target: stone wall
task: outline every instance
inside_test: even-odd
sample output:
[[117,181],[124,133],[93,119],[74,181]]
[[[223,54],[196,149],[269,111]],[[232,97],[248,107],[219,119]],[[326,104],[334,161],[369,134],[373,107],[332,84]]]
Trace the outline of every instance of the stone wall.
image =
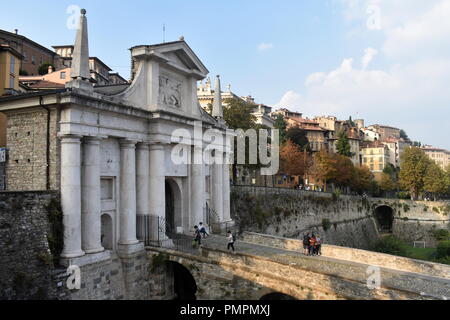
[[428,247],[436,247],[436,241],[433,236],[434,230],[449,228],[449,203],[441,202],[417,202],[405,200],[365,198],[354,196],[341,196],[337,199],[333,199],[332,195],[328,193],[311,192],[289,189],[250,187],[234,186],[232,190],[232,215],[243,230],[283,237],[300,239],[306,231],[318,231],[325,243],[351,248],[368,249],[379,239],[378,226],[374,213],[379,206],[389,206],[392,210],[394,217],[393,234],[411,244],[415,241],[426,241]]
[[[7,181],[6,182],[8,191],[16,191],[47,190],[47,111],[42,108],[13,113],[8,111],[7,132],[7,138],[8,158],[6,170]],[[60,178],[60,143],[56,133],[59,131],[60,111],[54,108],[50,112],[50,142],[49,151],[50,189],[55,190],[59,190]]]
[[50,229],[46,208],[52,199],[58,199],[59,195],[55,192],[0,192],[0,299],[55,299],[55,291],[52,283],[53,263],[47,239],[47,235]]

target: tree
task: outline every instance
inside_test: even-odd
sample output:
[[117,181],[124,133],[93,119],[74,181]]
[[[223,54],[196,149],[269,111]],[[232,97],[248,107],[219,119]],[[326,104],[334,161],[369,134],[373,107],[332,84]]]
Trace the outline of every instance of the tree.
[[369,191],[371,188],[372,182],[374,178],[373,174],[367,166],[358,166],[354,167],[354,174],[351,185],[352,189],[356,191],[361,194],[365,191]]
[[336,175],[332,181],[333,181],[339,186],[343,187],[347,187],[351,186],[353,178],[354,178],[354,167],[353,163],[348,157],[340,155],[341,154],[337,154],[333,155],[336,160]]
[[285,174],[295,176],[303,176],[306,172],[309,166],[310,161],[310,155],[305,151],[301,151],[299,147],[291,141],[289,140],[281,147],[280,151],[281,169]]
[[45,63],[41,65],[38,70],[39,75],[43,75],[48,74],[48,68],[51,66],[54,70],[54,66],[51,64],[49,63]]
[[397,185],[390,174],[383,172],[382,177],[380,183],[380,189],[386,192],[388,192],[393,191],[397,189]]
[[240,99],[234,98],[232,99],[226,99],[225,102],[228,106],[224,108],[224,119],[228,127],[232,129],[243,129],[241,130],[256,129],[256,117],[252,114],[256,105],[252,104]]
[[410,141],[410,139],[405,131],[403,130],[404,129],[400,130],[400,137],[404,139],[406,141]]
[[429,165],[431,161],[425,153],[424,151],[416,147],[412,147],[405,150],[401,157],[401,168],[399,180],[401,187],[405,190],[409,190],[414,200],[416,200],[421,192],[423,192],[425,183],[424,179]]
[[448,187],[447,182],[447,178],[445,173],[436,163],[432,162],[428,165],[424,179],[424,190],[434,194],[434,198],[436,199],[436,194],[442,194],[446,192]]
[[275,119],[274,128],[279,130],[280,138],[280,143],[282,144],[286,142],[287,126],[287,124],[282,114],[277,114],[276,118]]
[[338,135],[338,139],[336,147],[337,151],[337,153],[343,156],[350,157],[354,156],[353,155],[352,151],[351,153],[351,148],[347,134],[344,130],[341,130]]
[[286,136],[286,140],[290,140],[291,141],[303,151],[303,150],[310,151],[310,147],[306,131],[298,127],[292,127],[287,131]]
[[325,188],[326,190],[326,185],[328,181],[335,179],[337,172],[336,166],[337,160],[329,153],[322,149],[320,152],[314,154],[312,164],[309,168],[308,173],[313,176],[317,179],[324,181]]

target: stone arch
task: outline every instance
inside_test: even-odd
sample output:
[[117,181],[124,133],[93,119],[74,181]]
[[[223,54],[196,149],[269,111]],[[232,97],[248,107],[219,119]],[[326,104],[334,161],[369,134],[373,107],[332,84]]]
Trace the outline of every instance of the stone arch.
[[167,269],[171,277],[169,278],[173,278],[173,284],[174,292],[176,296],[175,300],[182,301],[190,301],[197,300],[196,294],[198,290],[197,283],[193,275],[189,269],[181,263],[169,259],[166,263]]
[[259,300],[264,301],[290,300],[299,300],[289,295],[279,292],[272,292],[262,296]]
[[175,179],[169,178],[165,180],[166,212],[166,232],[171,233],[177,233],[177,227],[182,227],[182,189],[179,184]]
[[382,206],[377,207],[374,212],[375,219],[377,223],[378,228],[381,233],[392,233],[393,231],[394,215],[394,211],[390,206],[386,205],[382,205]]
[[103,247],[107,250],[113,250],[114,248],[114,235],[113,220],[109,213],[103,213],[101,216],[101,242]]

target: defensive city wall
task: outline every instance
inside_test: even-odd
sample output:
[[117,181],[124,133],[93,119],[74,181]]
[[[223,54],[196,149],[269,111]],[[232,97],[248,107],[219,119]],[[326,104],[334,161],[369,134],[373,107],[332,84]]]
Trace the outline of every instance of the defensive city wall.
[[300,239],[306,231],[314,231],[319,232],[326,243],[339,246],[363,249],[369,249],[375,241],[379,240],[379,230],[386,227],[382,232],[392,233],[399,238],[411,244],[415,241],[424,241],[427,247],[435,247],[437,243],[433,231],[440,229],[450,229],[450,202],[421,202],[406,200],[375,198],[366,198],[358,196],[347,196],[343,195],[336,197],[329,193],[312,192],[290,189],[250,187],[246,186],[233,186],[232,191],[232,216],[240,226],[243,231],[250,231],[282,237]]

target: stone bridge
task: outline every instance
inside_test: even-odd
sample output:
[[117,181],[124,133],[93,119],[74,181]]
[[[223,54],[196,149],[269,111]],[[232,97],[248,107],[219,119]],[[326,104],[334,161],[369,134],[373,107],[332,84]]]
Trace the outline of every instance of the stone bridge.
[[[169,297],[172,291],[181,299],[223,299],[227,300],[244,299],[253,300],[268,299],[332,300],[361,299],[410,299],[414,300],[447,299],[450,295],[450,266],[420,261],[361,250],[325,245],[323,247],[323,255],[319,257],[303,256],[300,241],[252,233],[244,233],[243,238],[236,243],[236,254],[226,251],[226,238],[219,236],[211,236],[204,241],[202,248],[195,252],[185,252],[162,248],[147,248],[153,271],[158,269],[165,277],[165,283],[170,282],[166,277],[173,278],[173,287],[165,288],[166,292],[161,292],[161,296]],[[379,288],[372,290],[367,285],[371,267],[379,267],[381,284]]]

